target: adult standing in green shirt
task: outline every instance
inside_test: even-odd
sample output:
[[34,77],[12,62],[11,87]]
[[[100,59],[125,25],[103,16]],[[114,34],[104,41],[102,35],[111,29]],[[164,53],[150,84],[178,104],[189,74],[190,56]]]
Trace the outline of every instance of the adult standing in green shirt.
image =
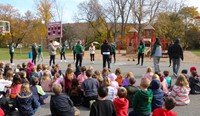
[[10,43],[9,48],[10,58],[10,62],[13,66],[14,65],[13,61],[14,53],[14,43],[12,43],[14,42]]
[[64,43],[63,42],[60,52],[61,63],[62,62],[62,58],[63,56],[65,63],[66,61],[65,53],[66,51],[66,47]]
[[141,39],[140,42],[140,43],[138,47],[138,63],[135,65],[139,65],[140,63],[140,57],[141,59],[141,67],[143,64],[144,57],[145,45]]
[[78,63],[79,63],[80,68],[82,66],[83,52],[84,52],[83,47],[81,44],[81,43],[80,39],[77,43],[77,45],[75,46],[76,60],[76,64],[75,65],[77,69]]
[[38,61],[36,62],[39,62],[41,57],[42,60],[41,62],[43,62],[43,58],[42,45],[40,43],[38,46]]

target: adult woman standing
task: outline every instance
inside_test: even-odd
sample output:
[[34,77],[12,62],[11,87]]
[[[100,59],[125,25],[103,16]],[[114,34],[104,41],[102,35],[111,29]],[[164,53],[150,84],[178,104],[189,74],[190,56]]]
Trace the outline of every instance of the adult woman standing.
[[160,59],[162,55],[162,46],[161,46],[159,38],[156,38],[156,40],[154,44],[153,45],[152,52],[151,53],[151,57],[153,57],[154,69],[155,72],[160,72],[160,68],[159,65]]
[[138,47],[138,63],[135,65],[139,65],[140,63],[140,57],[141,59],[141,67],[143,64],[144,55],[145,45],[141,39],[140,42],[140,43]]
[[95,50],[95,47],[93,43],[92,42],[90,48],[89,46],[90,58],[92,63],[94,63]]
[[49,50],[50,58],[49,64],[51,67],[51,64],[52,60],[54,65],[55,63],[55,59],[57,46],[56,48],[53,43],[55,42],[52,40],[50,40],[50,42],[48,46]]

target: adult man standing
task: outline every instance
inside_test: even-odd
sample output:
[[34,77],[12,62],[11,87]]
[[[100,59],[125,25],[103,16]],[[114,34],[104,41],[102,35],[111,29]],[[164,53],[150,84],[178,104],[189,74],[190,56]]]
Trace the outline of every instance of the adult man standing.
[[38,52],[37,49],[37,44],[35,42],[32,46],[32,52],[33,58],[32,56],[32,61],[36,66],[36,60]]
[[168,50],[169,62],[169,68],[171,65],[171,59],[172,61],[171,56],[171,46],[173,45],[173,41],[172,40],[169,46],[168,45]]
[[80,39],[77,43],[77,45],[75,46],[76,60],[76,64],[75,65],[77,69],[78,63],[79,63],[80,68],[82,66],[83,52],[84,52],[83,47],[81,44],[81,43]]
[[103,68],[106,67],[106,61],[108,63],[108,67],[110,70],[110,58],[112,54],[112,49],[110,45],[109,45],[107,40],[104,40],[104,42],[102,46],[101,47],[101,53],[103,57]]
[[50,42],[48,46],[49,50],[50,58],[49,64],[51,67],[51,64],[52,60],[54,65],[55,63],[55,58],[57,46],[56,48],[53,44],[54,41],[52,40],[50,40]]
[[182,59],[184,59],[183,54],[183,50],[179,43],[180,43],[180,39],[176,39],[175,43],[171,46],[171,55],[173,66],[173,73],[176,78],[177,76],[177,74],[180,67],[180,59],[184,60]]
[[14,65],[13,61],[14,53],[14,43],[12,42],[9,46],[10,59],[10,63],[13,65]]

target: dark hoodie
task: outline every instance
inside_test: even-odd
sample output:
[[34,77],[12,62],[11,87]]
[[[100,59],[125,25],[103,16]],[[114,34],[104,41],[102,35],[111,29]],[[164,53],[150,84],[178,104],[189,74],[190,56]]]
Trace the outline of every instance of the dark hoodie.
[[60,95],[52,95],[51,97],[50,104],[50,108],[52,116],[74,116],[74,112],[75,113],[73,106],[74,107],[73,103],[69,97],[67,95],[63,94],[58,94]]
[[172,59],[177,59],[181,58],[183,61],[183,52],[182,48],[179,44],[180,40],[178,38],[173,45],[171,47],[171,55]]
[[[101,54],[103,55],[112,55],[112,48],[111,47],[106,40],[105,40],[101,47]],[[108,53],[109,53],[110,54],[108,54]]]
[[153,95],[152,91],[149,89],[146,91],[142,90],[138,90],[135,95],[134,98],[133,103],[133,107],[134,113],[138,114],[139,116],[142,115],[140,116],[145,115],[147,115],[151,113],[151,106]]
[[199,74],[198,76],[197,72],[192,72],[192,73],[189,79],[189,85],[191,89],[190,94],[200,94],[200,83]]
[[162,108],[163,102],[164,93],[160,87],[160,81],[158,80],[152,80],[152,81],[150,85],[150,89],[151,89],[153,93],[152,106],[152,111],[154,111],[154,109],[158,108]]
[[40,106],[39,103],[35,98],[32,93],[19,93],[16,98],[15,103],[15,105],[18,109],[20,114],[20,116],[33,116],[39,106]]

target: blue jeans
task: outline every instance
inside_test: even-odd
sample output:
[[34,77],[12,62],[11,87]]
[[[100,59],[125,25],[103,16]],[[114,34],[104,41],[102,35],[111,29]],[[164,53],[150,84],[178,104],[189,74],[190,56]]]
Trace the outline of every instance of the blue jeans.
[[39,101],[41,105],[44,105],[45,104],[44,101],[47,97],[48,99],[48,94],[44,94],[46,95],[40,96]]
[[180,66],[180,58],[178,59],[172,59],[173,63],[173,73],[177,74],[179,70]]
[[160,63],[160,57],[158,56],[153,56],[154,69],[155,72],[160,72],[159,61]]

